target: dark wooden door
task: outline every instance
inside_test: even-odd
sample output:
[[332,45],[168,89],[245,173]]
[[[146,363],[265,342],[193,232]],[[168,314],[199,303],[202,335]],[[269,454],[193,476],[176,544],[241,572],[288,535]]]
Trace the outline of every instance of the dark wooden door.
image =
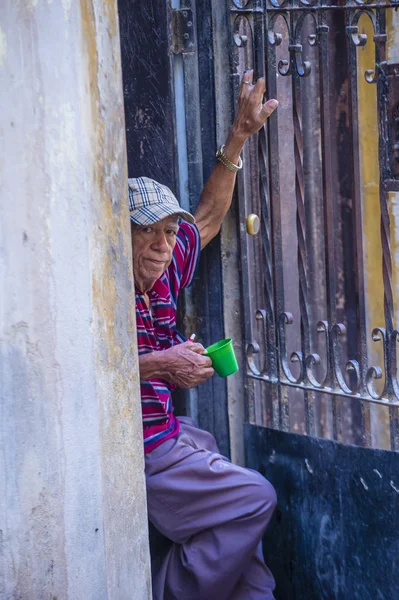
[[[119,9],[129,178],[144,175],[168,185],[177,196],[182,206],[194,213],[203,185],[212,168],[216,151],[215,124],[215,108],[213,84],[213,60],[211,48],[211,22],[210,3],[203,2],[197,15],[195,5],[188,2],[149,1],[119,0]],[[222,269],[219,239],[215,239],[202,253],[200,266],[193,285],[179,300],[180,328],[188,336],[195,332],[198,340],[206,346],[224,337]],[[201,426],[214,434],[223,453],[229,457],[230,449],[226,382],[216,376],[197,389],[175,395],[174,403],[178,414],[187,412]]]

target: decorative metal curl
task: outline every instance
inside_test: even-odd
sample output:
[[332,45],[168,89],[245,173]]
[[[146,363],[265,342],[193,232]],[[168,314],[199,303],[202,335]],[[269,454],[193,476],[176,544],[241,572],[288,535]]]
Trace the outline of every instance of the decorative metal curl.
[[[279,46],[282,42],[283,38],[282,34],[274,31],[274,27],[276,22],[279,17],[283,20],[288,33],[290,30],[286,15],[280,13],[276,13],[269,18],[268,29],[268,40],[270,45],[275,47]],[[291,67],[289,59],[283,59],[278,62],[277,67],[279,74],[283,76],[287,76],[291,74]]]
[[346,334],[346,329],[345,325],[341,323],[337,323],[331,327],[331,338],[335,379],[336,382],[344,394],[353,395],[357,393],[360,385],[360,369],[359,364],[356,360],[350,359],[345,366],[346,373],[354,373],[355,381],[353,389],[347,384],[341,368],[340,359],[339,342],[342,336]]
[[309,34],[307,39],[308,41],[308,43],[311,47],[316,46],[317,42],[317,35],[315,34]]
[[[394,396],[394,398],[399,399],[399,387],[397,361],[397,344],[399,341],[399,334],[398,330],[393,330],[390,335],[385,328],[378,327],[373,330],[371,339],[375,342],[382,342],[383,352],[383,358],[384,370],[379,366],[372,366],[368,369],[366,377],[366,384],[367,390],[371,398],[375,400],[380,400],[384,397],[389,397]],[[375,389],[373,384],[374,380],[378,380],[383,378],[385,375],[385,382],[382,390],[379,394]]]
[[[236,18],[234,22],[234,26],[233,35],[234,42],[237,47],[240,48],[247,46],[249,40],[252,42],[252,28],[249,19],[245,15],[239,14]],[[241,26],[245,26],[248,30],[249,36],[242,32]]]
[[287,76],[291,74],[291,67],[290,63],[287,59],[283,59],[279,61],[278,66],[278,70],[279,74],[283,76]]
[[[381,367],[377,366],[373,366],[368,369],[366,377],[366,384],[367,390],[370,396],[374,399],[381,399],[384,395],[386,391],[387,387],[387,376],[385,379],[385,383],[383,389],[381,393],[377,393],[373,385],[374,380],[382,379],[383,373]],[[372,341],[377,342],[382,341],[383,345],[384,361],[384,367],[387,363],[387,336],[386,329],[378,327],[373,330],[372,335]]]
[[[310,46],[314,46],[316,44],[318,31],[317,27],[316,16],[312,13],[308,13],[304,11],[297,19],[293,33],[293,42],[290,46],[290,50],[296,67],[296,71],[300,77],[306,77],[310,75],[311,71],[311,65],[310,61],[303,61],[303,50],[301,42],[300,44],[301,36],[301,32],[304,24],[307,17],[311,17],[315,28],[315,33],[312,33],[307,36],[307,40]],[[302,3],[311,6],[311,2],[307,2],[306,0],[302,0]]]
[[273,8],[282,9],[283,9],[289,4],[289,0],[283,0],[280,2],[277,0],[269,0],[269,1]]
[[351,38],[355,46],[360,47],[364,46],[367,42],[368,39],[367,34],[360,34],[358,25],[350,25],[346,27],[346,31],[347,33]]
[[237,33],[235,33],[234,36],[234,41],[236,46],[239,47],[245,47],[247,44],[248,40],[248,36]]
[[258,343],[253,341],[247,344],[246,351],[247,365],[252,374],[256,376],[262,376],[262,372],[257,367],[254,359],[254,355],[260,354],[260,347]]
[[249,1],[250,0],[232,0],[235,7],[239,8],[245,8]]
[[[350,23],[346,28],[347,32],[355,46],[360,47],[365,45],[368,40],[367,34],[359,34],[359,28],[358,24],[360,19],[363,14],[366,14],[372,23],[374,31],[373,41],[375,42],[376,46],[381,45],[385,45],[387,40],[387,36],[385,32],[379,30],[379,22],[374,12],[369,9],[367,11],[367,4],[370,3],[370,0],[365,1],[365,2],[357,0],[358,3],[365,7],[365,8],[359,10],[353,14]],[[382,65],[381,64],[372,69],[367,69],[364,74],[367,83],[372,84],[376,83],[378,78],[378,72]]]
[[390,337],[390,350],[389,355],[390,367],[389,371],[390,371],[392,386],[392,390],[395,396],[395,397],[399,399],[399,385],[397,369],[397,344],[399,341],[399,330],[393,330]]
[[[307,377],[312,386],[318,389],[322,389],[330,384],[331,375],[329,372],[329,366],[328,355],[327,358],[327,371],[323,381],[319,382],[315,377],[313,373],[312,368],[321,364],[321,357],[317,354],[311,354],[306,357],[306,369]],[[324,333],[326,340],[326,349],[328,354],[330,336],[329,335],[329,326],[327,321],[320,321],[317,325],[317,333]]]
[[293,324],[293,315],[288,312],[284,312],[279,317],[279,329],[280,351],[281,366],[285,376],[290,383],[298,384],[304,381],[305,370],[303,360],[302,352],[293,352],[290,356],[290,361],[294,363],[298,362],[300,366],[300,373],[298,377],[295,377],[292,373],[288,365],[285,330],[285,326]]
[[281,44],[283,37],[282,39],[282,34],[275,32],[273,31],[275,30],[269,30],[268,32],[268,36],[269,44],[272,46],[278,46]]
[[371,69],[369,69],[365,71],[365,79],[367,82],[368,83],[373,84],[371,83],[376,83],[377,79],[375,70]]
[[297,72],[300,77],[306,77],[310,75],[311,69],[311,65],[310,61],[304,61],[302,54],[302,45],[298,43],[289,46],[289,50],[294,56],[294,60]]
[[299,3],[305,7],[312,7],[316,5],[317,4],[317,0],[299,0]]
[[368,4],[372,4],[376,1],[374,0],[355,0],[358,5],[361,6],[367,7]]
[[263,328],[263,340],[265,352],[265,357],[264,364],[261,370],[258,368],[254,359],[254,356],[260,354],[260,347],[257,342],[253,341],[247,344],[246,351],[247,364],[249,369],[254,375],[258,377],[262,377],[267,374],[268,360],[267,351],[268,353],[268,331],[269,319],[267,311],[262,309],[256,311],[256,319],[262,322]]
[[313,373],[313,367],[321,364],[321,359],[318,354],[314,353],[307,356],[305,360],[306,372],[307,378],[313,387],[319,389],[323,389],[324,385],[318,382]]

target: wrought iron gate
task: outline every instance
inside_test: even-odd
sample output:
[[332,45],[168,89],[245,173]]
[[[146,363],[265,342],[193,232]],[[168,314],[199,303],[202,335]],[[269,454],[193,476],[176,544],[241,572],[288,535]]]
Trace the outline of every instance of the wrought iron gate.
[[[254,66],[256,76],[266,75],[268,97],[277,97],[281,103],[266,127],[245,149],[244,170],[237,184],[241,224],[252,212],[261,218],[261,233],[252,237],[241,227],[241,252],[247,363],[248,421],[273,428],[329,438],[359,445],[399,449],[399,428],[398,331],[395,327],[398,317],[397,278],[399,239],[396,233],[396,204],[399,199],[399,52],[396,37],[399,30],[398,3],[351,0],[263,0],[230,0],[232,47],[231,64],[236,98],[243,69]],[[373,231],[376,220],[381,221],[378,239]],[[382,269],[374,278],[376,256]]]

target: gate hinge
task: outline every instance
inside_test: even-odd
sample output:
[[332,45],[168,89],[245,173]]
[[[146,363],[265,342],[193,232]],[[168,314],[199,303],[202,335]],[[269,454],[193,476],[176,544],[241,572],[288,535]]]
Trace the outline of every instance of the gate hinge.
[[172,52],[175,54],[190,53],[194,53],[194,33],[193,14],[192,9],[182,8],[184,9],[172,9]]

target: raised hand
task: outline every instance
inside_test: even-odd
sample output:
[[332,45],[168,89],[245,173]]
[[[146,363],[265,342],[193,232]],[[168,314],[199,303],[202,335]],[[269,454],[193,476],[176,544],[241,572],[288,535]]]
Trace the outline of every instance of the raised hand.
[[249,70],[244,73],[242,78],[237,110],[232,129],[231,134],[244,141],[251,135],[257,132],[265,123],[267,119],[278,106],[278,101],[273,99],[263,102],[266,89],[264,77],[258,79],[253,85],[253,70]]

